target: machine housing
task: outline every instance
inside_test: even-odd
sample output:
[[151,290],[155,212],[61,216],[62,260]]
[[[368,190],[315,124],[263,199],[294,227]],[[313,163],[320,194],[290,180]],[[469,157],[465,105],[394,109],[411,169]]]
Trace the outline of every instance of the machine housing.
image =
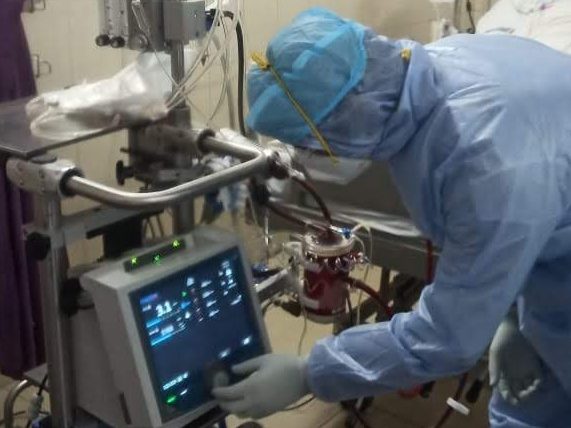
[[[113,427],[183,427],[217,407],[209,393],[215,378],[220,375],[235,382],[229,366],[268,352],[270,348],[251,275],[244,252],[239,242],[231,233],[208,229],[200,229],[188,235],[104,266],[82,276],[81,284],[91,295],[96,310],[80,311],[72,321],[72,348],[77,406]],[[173,376],[168,375],[172,365],[178,367]],[[182,373],[179,367],[187,367]]]

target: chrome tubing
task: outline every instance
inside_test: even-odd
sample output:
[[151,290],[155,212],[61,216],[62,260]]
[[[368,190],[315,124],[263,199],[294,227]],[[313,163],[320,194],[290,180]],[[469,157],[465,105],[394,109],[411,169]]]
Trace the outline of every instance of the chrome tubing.
[[27,389],[34,386],[33,384],[27,380],[23,380],[10,389],[5,399],[4,404],[4,421],[3,425],[7,428],[15,428],[14,424],[15,414],[14,409],[17,398]]
[[136,210],[147,210],[158,209],[175,204],[185,199],[200,196],[259,174],[264,175],[269,173],[271,162],[270,155],[260,148],[253,145],[246,147],[240,144],[224,141],[216,138],[206,137],[202,143],[202,149],[216,153],[230,155],[243,160],[250,159],[238,165],[165,190],[145,193],[135,193],[122,191],[78,176],[69,177],[63,185],[64,189],[71,194],[82,196],[112,207]]

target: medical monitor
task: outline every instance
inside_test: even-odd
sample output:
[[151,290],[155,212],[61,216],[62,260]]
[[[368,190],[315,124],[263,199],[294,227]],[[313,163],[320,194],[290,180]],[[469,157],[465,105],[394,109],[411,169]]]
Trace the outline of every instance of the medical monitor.
[[221,374],[230,382],[239,380],[230,371],[232,366],[268,352],[269,347],[249,269],[242,248],[232,234],[208,229],[204,229],[187,236],[130,256],[118,262],[85,276],[81,281],[93,296],[104,342],[106,346],[117,388],[125,409],[125,426],[180,427],[213,409],[216,405],[210,393],[214,377]]

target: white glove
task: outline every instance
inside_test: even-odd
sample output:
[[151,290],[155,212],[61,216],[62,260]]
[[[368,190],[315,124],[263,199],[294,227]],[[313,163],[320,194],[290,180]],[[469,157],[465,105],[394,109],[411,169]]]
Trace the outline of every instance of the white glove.
[[290,355],[279,355],[272,354],[259,357],[233,367],[233,372],[238,375],[248,376],[245,380],[228,387],[216,388],[211,392],[218,400],[221,408],[240,417],[245,418],[259,419],[284,409],[291,404],[297,401],[310,392],[306,378],[306,359]]
[[543,363],[532,346],[520,332],[516,312],[512,311],[508,317],[503,321],[497,331],[490,347],[489,358],[490,384],[495,387],[503,398],[512,405],[516,405],[530,397],[538,388],[543,378]]

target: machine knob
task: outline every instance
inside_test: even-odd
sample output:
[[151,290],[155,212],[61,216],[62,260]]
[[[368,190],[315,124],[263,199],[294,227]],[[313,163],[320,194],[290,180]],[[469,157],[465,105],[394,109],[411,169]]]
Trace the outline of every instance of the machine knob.
[[108,46],[111,42],[111,38],[106,34],[102,34],[98,36],[97,36],[95,40],[96,45],[100,47]]
[[125,166],[124,162],[119,160],[116,164],[116,179],[119,185],[123,186],[124,185],[126,180],[130,178],[134,177],[134,168],[131,166]]
[[213,373],[212,377],[211,382],[213,388],[219,388],[228,386],[230,383],[230,377],[226,371],[225,370],[221,370]]
[[51,242],[49,237],[39,233],[35,232],[30,234],[26,237],[25,246],[27,254],[35,260],[41,261],[45,259],[49,252],[51,248]]
[[211,390],[215,388],[224,387],[230,385],[231,378],[228,370],[223,363],[219,361],[215,363],[209,367],[205,370],[205,382],[208,389]]
[[115,37],[113,37],[110,41],[110,43],[111,47],[116,48],[123,48],[126,44],[125,40],[123,37],[119,36]]

